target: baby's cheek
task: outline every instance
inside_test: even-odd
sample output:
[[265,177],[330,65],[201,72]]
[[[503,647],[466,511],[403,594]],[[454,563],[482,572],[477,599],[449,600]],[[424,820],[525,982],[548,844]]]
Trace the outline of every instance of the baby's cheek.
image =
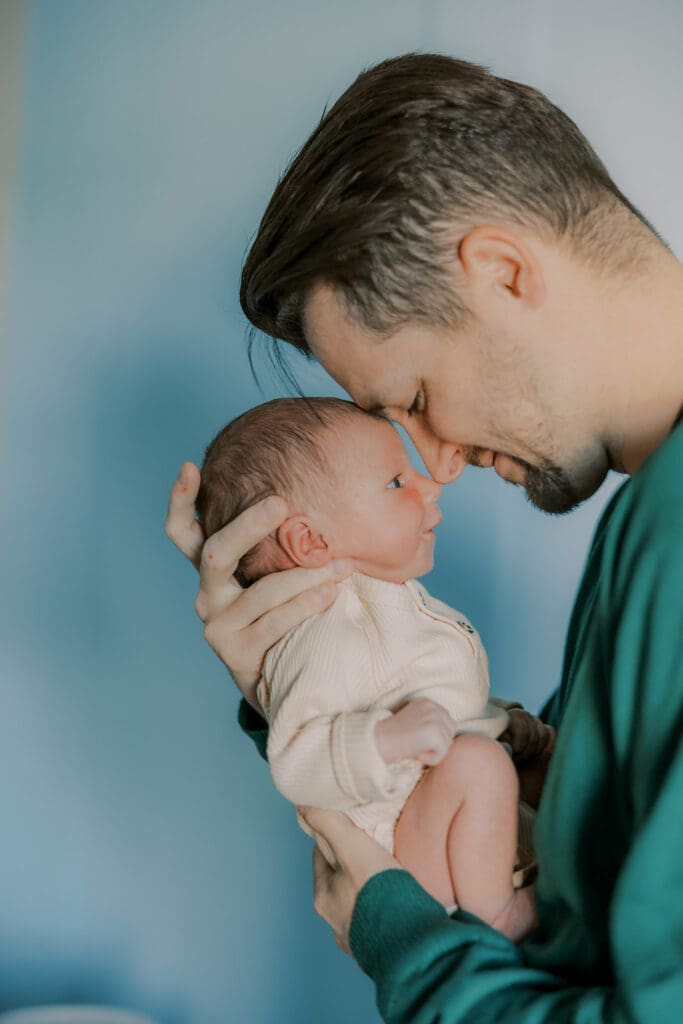
[[404,489],[406,498],[415,509],[421,513],[424,505],[423,496],[419,488],[413,485],[409,485]]

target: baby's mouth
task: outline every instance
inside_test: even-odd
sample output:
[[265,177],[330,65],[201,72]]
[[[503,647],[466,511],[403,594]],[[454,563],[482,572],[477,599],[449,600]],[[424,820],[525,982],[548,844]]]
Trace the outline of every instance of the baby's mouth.
[[429,533],[433,532],[434,528],[439,525],[442,521],[442,517],[440,513],[437,518],[433,520],[431,524],[422,532]]

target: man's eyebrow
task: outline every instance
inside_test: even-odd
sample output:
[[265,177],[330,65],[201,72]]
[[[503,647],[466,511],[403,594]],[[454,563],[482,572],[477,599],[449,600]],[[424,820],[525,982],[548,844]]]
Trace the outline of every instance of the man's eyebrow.
[[389,420],[390,418],[387,413],[384,403],[381,402],[374,398],[372,398],[367,406],[364,406],[365,411],[369,414],[385,419]]

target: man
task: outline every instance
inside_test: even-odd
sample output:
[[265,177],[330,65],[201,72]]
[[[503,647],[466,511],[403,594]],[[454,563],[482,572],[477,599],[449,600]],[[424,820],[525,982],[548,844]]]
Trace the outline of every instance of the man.
[[[537,819],[539,927],[520,948],[463,912],[451,918],[383,851],[335,813],[308,810],[308,822],[334,849],[335,868],[314,853],[316,907],[377,986],[379,1007],[386,1021],[408,1024],[501,1020],[511,1023],[678,1022],[683,1001],[683,745],[683,427],[683,268],[618,189],[576,126],[538,92],[445,57],[408,54],[361,74],[319,125],[276,188],[243,271],[242,306],[255,326],[317,358],[362,407],[382,410],[407,429],[435,480],[451,483],[468,463],[493,468],[503,479],[524,487],[532,503],[551,513],[568,511],[596,491],[610,468],[632,476],[610,503],[596,531],[570,625],[561,686],[541,714],[559,731]],[[241,554],[284,519],[285,504],[274,498],[249,511],[205,545],[192,516],[198,470],[187,463],[171,495],[167,533],[201,569],[197,605],[210,644],[229,667],[252,708],[242,705],[241,722],[262,745],[264,734],[253,692],[263,654],[288,628],[334,600],[333,570],[282,572],[241,593],[229,576]]]

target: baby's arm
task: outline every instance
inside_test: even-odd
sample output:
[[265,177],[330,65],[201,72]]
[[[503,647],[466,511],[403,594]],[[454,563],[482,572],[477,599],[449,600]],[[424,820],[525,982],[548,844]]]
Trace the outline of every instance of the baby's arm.
[[432,766],[441,762],[446,755],[453,740],[455,731],[455,723],[447,711],[440,705],[427,698],[419,698],[411,701],[390,717],[385,718],[378,722],[375,728],[375,740],[383,760],[388,764],[409,758],[416,759],[426,766]]
[[376,727],[390,712],[377,709],[319,714],[302,721],[285,714],[278,715],[271,722],[268,744],[268,758],[274,783],[280,792],[295,804],[342,810],[375,800],[391,799],[395,795],[399,772],[380,755],[375,738]]
[[[267,754],[276,787],[294,803],[342,810],[376,800],[390,800],[412,788],[419,765],[412,753],[434,746],[432,735],[425,738],[426,726],[416,746],[406,747],[404,736],[407,714],[392,715],[390,709],[372,705],[372,696],[378,692],[367,637],[355,618],[339,604],[323,616],[305,623],[267,658],[259,694],[270,725]],[[378,727],[396,717],[398,725],[387,730]],[[383,740],[385,757],[379,750]]]

